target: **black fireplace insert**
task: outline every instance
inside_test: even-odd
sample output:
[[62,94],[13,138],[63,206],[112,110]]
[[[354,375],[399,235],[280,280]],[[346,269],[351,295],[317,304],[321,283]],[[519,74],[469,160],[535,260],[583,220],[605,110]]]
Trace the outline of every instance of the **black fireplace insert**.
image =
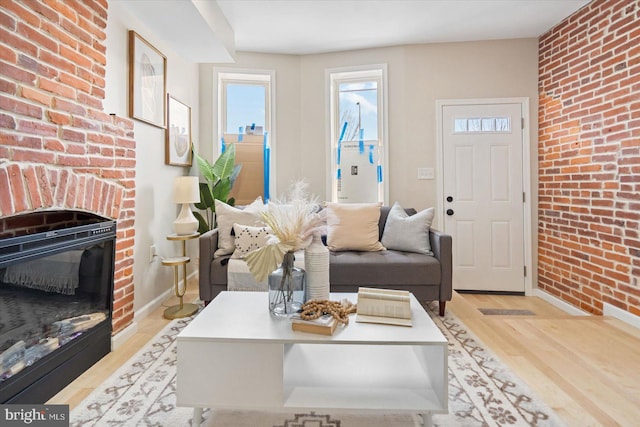
[[116,222],[102,220],[94,223],[70,226],[19,236],[0,239],[0,403],[22,403],[43,404],[111,350]]

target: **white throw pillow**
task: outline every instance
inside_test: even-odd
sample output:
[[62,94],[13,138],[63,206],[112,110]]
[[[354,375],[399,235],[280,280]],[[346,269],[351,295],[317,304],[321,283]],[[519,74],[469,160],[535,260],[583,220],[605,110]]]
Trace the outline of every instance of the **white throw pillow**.
[[240,259],[250,252],[261,248],[266,245],[269,240],[271,235],[270,228],[265,226],[257,227],[238,224],[236,223],[233,227],[235,238],[234,242],[235,246],[235,250],[232,255],[232,258],[236,259]]
[[429,208],[412,215],[408,215],[404,209],[396,202],[390,210],[386,222],[381,241],[384,246],[388,249],[432,255],[433,253],[430,246],[429,233],[434,216],[434,208]]
[[242,209],[231,206],[219,200],[215,200],[216,223],[218,230],[218,248],[214,254],[215,257],[231,254],[235,251],[235,238],[231,234],[233,226],[235,223],[253,226],[263,226],[265,225],[261,218],[260,211],[265,207],[260,196],[253,202]]
[[380,208],[383,203],[338,203],[326,202],[327,216],[327,247],[333,251],[344,251],[348,250],[363,251],[378,251],[386,249],[379,241],[379,230]]

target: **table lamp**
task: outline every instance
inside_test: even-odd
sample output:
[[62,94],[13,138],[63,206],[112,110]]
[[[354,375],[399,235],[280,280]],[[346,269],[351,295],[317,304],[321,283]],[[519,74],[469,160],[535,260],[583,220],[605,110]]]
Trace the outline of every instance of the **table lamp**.
[[190,203],[196,203],[200,201],[199,184],[199,178],[194,176],[180,176],[175,179],[173,189],[173,202],[182,204],[180,212],[174,223],[174,228],[177,235],[186,235],[195,233],[198,229],[198,222],[191,210]]

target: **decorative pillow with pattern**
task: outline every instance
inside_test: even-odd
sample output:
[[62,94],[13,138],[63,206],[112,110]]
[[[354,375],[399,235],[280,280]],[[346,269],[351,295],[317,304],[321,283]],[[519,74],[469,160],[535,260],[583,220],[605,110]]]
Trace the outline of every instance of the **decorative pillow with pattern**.
[[263,226],[256,227],[254,226],[243,225],[235,223],[233,226],[235,237],[235,250],[231,258],[240,259],[250,252],[261,248],[267,244],[271,235],[270,228]]
[[264,205],[260,196],[255,201],[241,209],[229,205],[217,199],[214,201],[215,205],[216,221],[218,232],[218,248],[214,254],[215,257],[231,254],[235,251],[234,237],[231,232],[233,228],[234,223],[250,225],[251,226],[264,226],[260,213],[261,209],[264,209]]

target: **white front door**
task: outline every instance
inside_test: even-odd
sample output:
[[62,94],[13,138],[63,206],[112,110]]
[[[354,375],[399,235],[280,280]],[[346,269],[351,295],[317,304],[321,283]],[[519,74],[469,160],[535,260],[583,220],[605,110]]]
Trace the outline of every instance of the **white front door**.
[[453,236],[453,288],[459,290],[525,292],[523,173],[522,156],[523,148],[522,113],[523,105],[519,103],[489,104],[471,104],[442,105],[443,187],[444,231]]

